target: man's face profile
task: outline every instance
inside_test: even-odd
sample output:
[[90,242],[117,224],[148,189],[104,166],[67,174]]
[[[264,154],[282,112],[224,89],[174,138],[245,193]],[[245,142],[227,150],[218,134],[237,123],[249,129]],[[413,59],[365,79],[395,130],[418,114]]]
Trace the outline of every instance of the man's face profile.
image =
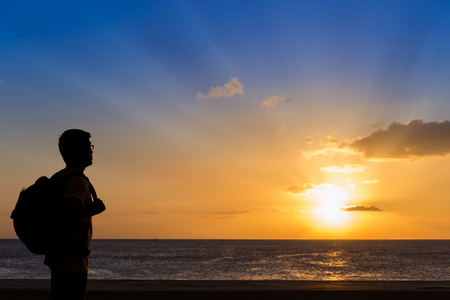
[[84,161],[86,165],[87,166],[88,166],[92,165],[93,161],[93,148],[94,148],[90,141],[88,141],[88,143],[83,148],[83,153]]
[[85,167],[89,166],[93,164],[93,146],[89,140],[85,141],[87,142],[80,143],[77,147],[77,155],[79,158],[80,163],[84,165]]

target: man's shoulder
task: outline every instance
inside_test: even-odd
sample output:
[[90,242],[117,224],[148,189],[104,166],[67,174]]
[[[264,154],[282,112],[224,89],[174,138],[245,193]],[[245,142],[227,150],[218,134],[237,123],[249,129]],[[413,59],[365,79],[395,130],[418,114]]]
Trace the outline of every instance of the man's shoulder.
[[89,182],[82,172],[70,169],[63,169],[55,174],[55,179],[60,190],[61,195],[65,198],[75,198],[79,199],[83,202],[88,201],[87,199],[90,198],[90,189]]
[[80,171],[76,169],[70,168],[65,168],[55,173],[52,177],[52,179],[64,185],[68,183],[71,184],[79,185],[84,186],[88,186],[89,182],[86,176]]

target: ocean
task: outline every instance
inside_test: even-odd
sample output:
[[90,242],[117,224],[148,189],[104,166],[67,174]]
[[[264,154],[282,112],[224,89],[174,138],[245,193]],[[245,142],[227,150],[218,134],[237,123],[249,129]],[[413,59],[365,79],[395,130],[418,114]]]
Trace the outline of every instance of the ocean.
[[[302,280],[399,281],[433,281],[450,280],[450,240],[93,240],[91,247],[89,279],[113,280],[117,279],[140,280]],[[43,264],[43,256],[32,255],[18,240],[0,240],[0,279],[49,279],[49,270]]]

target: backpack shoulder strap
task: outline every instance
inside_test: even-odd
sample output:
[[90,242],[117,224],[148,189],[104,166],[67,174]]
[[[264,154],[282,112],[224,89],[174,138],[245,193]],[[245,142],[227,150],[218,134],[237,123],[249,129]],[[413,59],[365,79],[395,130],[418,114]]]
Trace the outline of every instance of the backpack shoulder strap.
[[91,183],[88,177],[81,172],[79,171],[72,171],[57,179],[53,178],[56,176],[54,174],[51,178],[51,179],[55,184],[59,186],[60,185],[65,181],[72,177],[73,177],[77,176],[82,177],[88,181],[90,191],[94,201],[95,200],[97,199],[97,195],[95,189]]

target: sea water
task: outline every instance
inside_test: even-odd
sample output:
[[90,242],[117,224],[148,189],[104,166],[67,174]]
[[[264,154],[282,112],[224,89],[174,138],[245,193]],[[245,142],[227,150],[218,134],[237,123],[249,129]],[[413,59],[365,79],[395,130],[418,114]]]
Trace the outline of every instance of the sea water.
[[[427,281],[450,280],[450,240],[445,240],[94,240],[91,247],[89,279],[173,280],[389,280],[412,280]],[[0,240],[0,279],[38,279],[49,278],[49,270],[43,264],[43,257],[31,254],[18,240]]]

